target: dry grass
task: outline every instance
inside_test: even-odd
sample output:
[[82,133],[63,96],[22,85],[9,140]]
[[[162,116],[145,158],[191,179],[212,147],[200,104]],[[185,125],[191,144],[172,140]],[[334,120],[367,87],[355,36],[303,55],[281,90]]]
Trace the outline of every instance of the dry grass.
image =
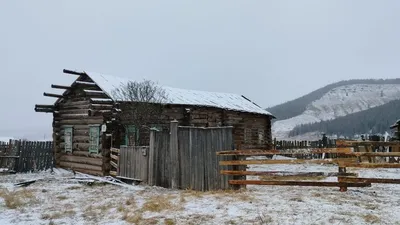
[[126,205],[134,207],[136,206],[136,202],[134,196],[132,196],[128,198],[125,203]]
[[369,204],[371,203],[367,204],[366,204],[364,208],[370,210],[374,210],[378,209],[378,205],[374,204]]
[[372,214],[368,214],[363,216],[362,216],[365,221],[365,222],[370,223],[368,224],[379,223],[381,221],[380,217],[377,216]]
[[14,191],[9,191],[5,189],[1,189],[0,192],[0,197],[4,199],[7,208],[11,209],[15,209],[23,207],[23,206],[31,204],[36,202],[37,200],[33,191],[29,189],[24,188]]
[[67,217],[71,217],[75,215],[77,213],[73,210],[65,210],[67,211],[60,212],[56,212],[49,214],[45,213],[47,214],[42,214],[41,219],[46,220],[50,220],[59,219]]
[[280,176],[276,176],[270,175],[272,176],[263,175],[265,176],[260,176],[260,180],[267,181],[315,181],[322,180],[326,178],[326,176],[304,176],[292,175]]
[[137,211],[139,212],[131,213],[125,212],[122,218],[125,221],[129,223],[138,224],[139,224],[144,221],[143,216],[141,211]]
[[56,198],[59,200],[64,200],[68,199],[68,197],[66,196],[61,195],[63,196],[57,196]]
[[65,188],[68,190],[75,190],[80,189],[83,187],[81,186],[72,186]]
[[164,222],[166,225],[174,225],[177,223],[172,219],[165,219]]
[[305,201],[300,197],[294,197],[288,200],[291,200],[289,201],[303,202]]
[[172,198],[173,200],[173,196],[167,195],[160,195],[158,196],[153,196],[148,199],[147,200],[143,205],[142,208],[143,211],[158,212],[160,212],[164,210],[172,210],[176,211],[181,210],[183,209],[178,205],[173,204],[171,201]]

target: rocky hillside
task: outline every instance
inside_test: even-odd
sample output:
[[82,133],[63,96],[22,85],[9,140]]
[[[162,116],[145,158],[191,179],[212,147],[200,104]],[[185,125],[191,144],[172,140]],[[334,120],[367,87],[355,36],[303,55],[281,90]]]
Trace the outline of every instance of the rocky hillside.
[[[362,117],[358,116],[352,117],[351,123],[359,124],[366,118],[375,118],[372,120],[377,120],[382,121],[387,115],[394,107],[385,106],[383,112],[377,113],[377,109],[370,111],[369,110],[388,104],[392,104],[392,101],[400,99],[400,79],[389,79],[387,80],[358,80],[344,81],[333,84],[327,86],[295,100],[267,109],[269,111],[278,117],[278,121],[274,122],[272,129],[274,137],[280,139],[287,138],[294,135],[301,135],[308,132],[320,131],[330,133],[339,134],[344,133],[348,134],[352,132],[349,127],[344,126],[340,129],[334,120],[368,110]],[[372,130],[378,131],[384,129],[383,123],[378,130],[374,124],[370,123],[361,128],[353,127],[352,131],[369,132]],[[327,125],[319,125],[319,123],[329,121],[331,126]],[[312,124],[314,126],[304,126]]]

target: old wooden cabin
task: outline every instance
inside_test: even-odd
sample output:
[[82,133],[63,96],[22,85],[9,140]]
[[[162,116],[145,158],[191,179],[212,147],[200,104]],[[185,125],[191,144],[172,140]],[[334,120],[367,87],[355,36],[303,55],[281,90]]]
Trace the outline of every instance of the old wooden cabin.
[[[76,80],[69,86],[57,85],[51,85],[52,88],[63,90],[61,94],[44,93],[44,96],[57,98],[53,105],[35,105],[35,112],[53,113],[53,138],[56,167],[68,168],[94,175],[107,175],[110,170],[110,148],[124,145],[139,144],[130,141],[132,136],[136,137],[138,131],[126,125],[121,126],[121,121],[118,122],[118,115],[125,112],[121,109],[121,103],[116,102],[111,91],[130,80],[112,76],[87,72],[79,72],[68,70],[63,70],[65,74],[77,76]],[[168,129],[170,121],[177,120],[180,125],[205,127],[226,126],[233,126],[233,132],[235,148],[246,149],[271,149],[272,144],[271,135],[271,120],[274,116],[243,96],[235,94],[196,91],[165,87],[165,90],[168,94],[168,101],[163,108],[161,123],[156,125],[161,129]]]

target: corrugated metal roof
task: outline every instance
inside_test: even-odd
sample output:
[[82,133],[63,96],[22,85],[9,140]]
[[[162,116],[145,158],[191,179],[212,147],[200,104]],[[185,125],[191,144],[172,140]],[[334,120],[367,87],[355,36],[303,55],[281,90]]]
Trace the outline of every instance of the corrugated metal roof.
[[[219,108],[237,111],[254,113],[266,115],[272,115],[272,114],[250,101],[240,95],[236,94],[226,93],[210,92],[193,90],[189,90],[177,88],[162,86],[167,96],[167,103],[171,104],[190,105],[214,107]],[[125,78],[91,72],[84,72],[105,92],[114,100],[116,100],[115,96],[113,96],[113,90],[122,86],[120,85],[126,84],[132,80]]]

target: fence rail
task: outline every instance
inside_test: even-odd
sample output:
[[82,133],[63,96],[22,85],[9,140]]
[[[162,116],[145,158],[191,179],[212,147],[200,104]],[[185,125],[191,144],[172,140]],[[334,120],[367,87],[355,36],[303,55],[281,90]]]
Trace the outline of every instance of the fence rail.
[[[374,178],[359,178],[357,173],[347,173],[346,169],[351,167],[362,168],[400,168],[400,164],[391,162],[387,163],[382,158],[400,157],[400,152],[355,152],[353,147],[338,148],[312,149],[302,152],[298,151],[295,155],[310,154],[323,154],[327,153],[331,154],[335,154],[337,158],[333,159],[285,159],[281,160],[259,159],[247,159],[243,157],[263,156],[262,157],[271,155],[282,154],[282,151],[276,150],[271,151],[255,150],[248,151],[244,150],[228,151],[217,152],[217,156],[236,156],[237,160],[221,160],[219,166],[234,165],[242,165],[263,164],[267,165],[274,164],[334,164],[338,166],[338,173],[309,172],[269,171],[247,171],[246,168],[232,170],[225,168],[220,171],[220,174],[232,177],[228,180],[230,185],[279,185],[302,186],[339,187],[341,191],[347,191],[347,187],[369,187],[373,183],[400,184],[400,179]],[[293,179],[308,177],[313,176],[338,177],[338,182],[294,180]],[[341,141],[340,146],[359,146],[360,142],[348,141]],[[268,175],[270,179],[256,180],[247,180],[246,176],[264,176]],[[382,144],[375,142],[374,143],[364,142],[360,144],[373,145]],[[395,142],[388,146],[398,145],[399,143]],[[274,179],[279,176],[279,180]]]

